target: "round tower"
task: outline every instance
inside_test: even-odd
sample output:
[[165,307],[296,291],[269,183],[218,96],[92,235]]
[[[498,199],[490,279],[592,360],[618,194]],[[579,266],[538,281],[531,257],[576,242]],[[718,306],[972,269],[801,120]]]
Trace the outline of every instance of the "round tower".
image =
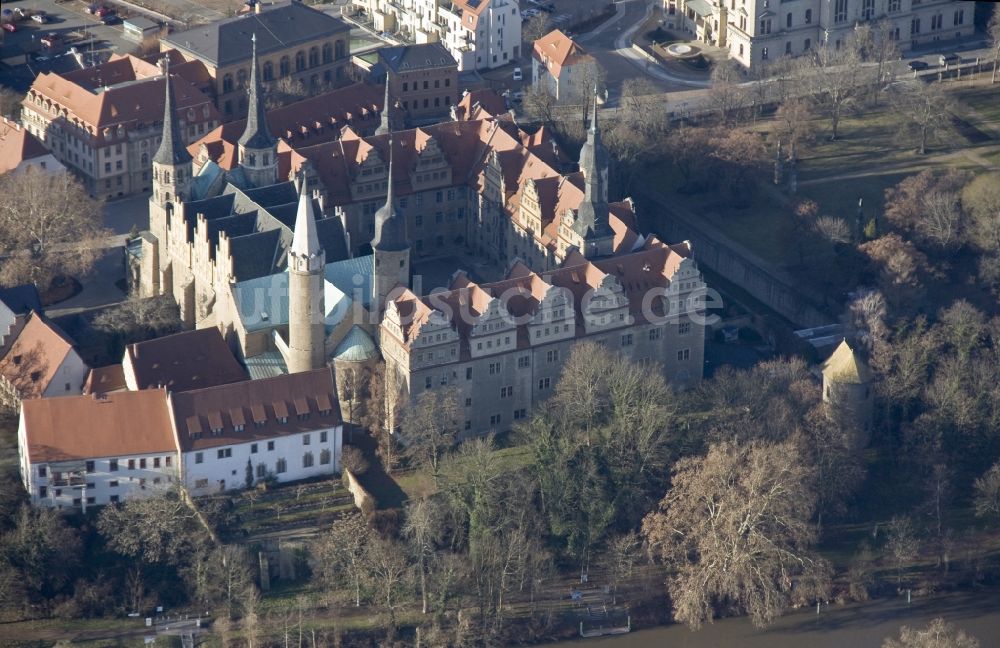
[[874,407],[872,383],[873,375],[866,362],[844,340],[822,366],[823,388],[823,400],[827,405],[829,414],[834,421],[851,427],[855,432],[854,444],[856,448],[864,448],[869,443]]
[[306,180],[303,176],[300,180],[299,202],[292,243],[287,254],[289,270],[289,324],[287,368],[290,374],[322,368],[325,364],[325,318],[323,275],[325,264],[325,253],[319,242],[312,199],[308,192]]
[[362,386],[366,372],[373,369],[379,358],[377,347],[372,337],[358,325],[354,325],[336,348],[332,357],[338,395],[341,406],[341,414],[345,421],[357,423],[362,397]]

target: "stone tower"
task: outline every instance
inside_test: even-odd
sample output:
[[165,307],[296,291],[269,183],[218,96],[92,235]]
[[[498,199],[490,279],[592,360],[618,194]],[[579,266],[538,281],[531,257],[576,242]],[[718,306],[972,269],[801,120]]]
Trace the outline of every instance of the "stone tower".
[[844,340],[822,366],[823,388],[823,401],[827,404],[830,415],[834,421],[851,427],[855,430],[854,443],[856,448],[862,448],[868,445],[872,423],[873,405],[872,372],[865,361]]
[[289,374],[321,368],[325,365],[324,281],[325,253],[319,243],[312,198],[307,189],[304,175],[300,180],[299,201],[292,242],[287,254],[289,270],[289,349],[287,363]]
[[372,307],[379,315],[383,312],[387,297],[392,289],[399,285],[409,286],[410,246],[408,240],[405,217],[395,208],[393,186],[393,142],[390,136],[387,193],[386,203],[375,213],[375,236],[372,243],[374,262],[374,270],[372,288]]
[[[155,205],[165,211],[172,211],[174,205],[182,202],[191,196],[189,192],[192,176],[192,157],[185,146],[179,121],[176,116],[176,107],[170,81],[169,60],[166,58],[164,75],[165,83],[165,100],[162,137],[160,145],[152,160],[153,178],[153,194],[151,198],[151,207]],[[160,234],[154,230],[154,234]]]
[[[176,295],[169,267],[169,251],[164,248],[168,239],[168,230],[170,218],[173,213],[182,209],[183,201],[190,198],[190,189],[192,181],[192,158],[185,147],[170,80],[169,59],[164,57],[164,113],[161,143],[152,160],[153,190],[149,200],[149,229],[152,236],[143,241],[143,261],[140,276],[140,294],[147,297],[163,293]],[[191,325],[193,321],[193,306],[182,299],[178,299],[185,323]]]
[[249,106],[245,130],[238,141],[239,163],[251,187],[261,187],[276,184],[278,179],[277,141],[268,130],[260,82],[256,49],[256,38],[255,33],[252,37],[253,51],[251,67]]
[[579,169],[584,173],[585,187],[585,196],[579,207],[573,229],[584,241],[582,252],[587,258],[606,256],[613,253],[614,233],[610,225],[608,199],[608,180],[609,158],[601,138],[598,122],[597,89],[595,84],[591,119],[586,141],[580,152]]

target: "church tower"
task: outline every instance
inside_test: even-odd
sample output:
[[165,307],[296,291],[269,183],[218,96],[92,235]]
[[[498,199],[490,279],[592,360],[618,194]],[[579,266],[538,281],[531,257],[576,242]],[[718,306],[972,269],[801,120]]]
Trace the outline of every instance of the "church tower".
[[393,115],[395,108],[391,101],[390,94],[389,75],[387,72],[386,76],[385,93],[383,107],[380,117],[380,126],[375,130],[375,135],[379,135],[391,133],[395,129],[395,125]]
[[[151,207],[156,206],[166,212],[172,211],[174,204],[182,202],[190,197],[189,191],[192,179],[192,157],[185,146],[179,121],[176,116],[176,107],[170,81],[169,59],[165,59],[165,96],[162,138],[159,147],[152,160],[153,180],[153,194],[151,198]],[[158,236],[161,234],[154,229],[153,233]]]
[[393,140],[389,138],[389,159],[386,203],[375,213],[375,236],[372,242],[374,265],[372,305],[379,315],[384,311],[386,299],[392,289],[399,285],[409,286],[410,260],[410,249],[405,218],[394,206],[393,179]]
[[256,34],[252,36],[253,50],[251,68],[249,106],[245,130],[238,141],[239,163],[251,187],[261,187],[276,184],[278,179],[277,141],[268,130],[259,75],[256,47]]
[[609,157],[601,139],[598,123],[597,88],[595,84],[591,119],[586,141],[580,152],[579,169],[583,172],[585,181],[585,195],[577,212],[577,216],[572,226],[574,231],[583,239],[583,248],[581,252],[588,258],[606,256],[613,253],[614,234],[609,221],[608,190],[608,179]]
[[306,180],[303,175],[300,179],[299,201],[292,242],[287,254],[289,270],[289,349],[287,364],[289,374],[321,368],[325,364],[324,282],[325,253],[319,243],[312,197],[308,194]]

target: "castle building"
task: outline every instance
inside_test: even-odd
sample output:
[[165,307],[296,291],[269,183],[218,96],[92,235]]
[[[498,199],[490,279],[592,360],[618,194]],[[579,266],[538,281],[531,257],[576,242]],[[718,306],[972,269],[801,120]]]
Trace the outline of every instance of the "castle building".
[[[253,379],[266,379],[332,364],[338,377],[337,395],[353,404],[349,375],[374,362],[380,353],[409,398],[446,386],[461,389],[469,434],[506,429],[549,396],[574,343],[589,338],[663,370],[670,381],[681,388],[695,384],[702,376],[704,336],[699,295],[704,285],[689,244],[669,245],[638,232],[632,200],[609,201],[608,162],[594,100],[576,170],[566,172],[566,159],[543,130],[528,135],[504,115],[494,116],[483,102],[466,97],[455,107],[455,120],[399,131],[386,96],[377,134],[364,135],[345,125],[337,137],[316,143],[273,137],[260,104],[259,85],[252,65],[249,116],[241,138],[224,142],[238,161],[225,169],[210,157],[192,171],[191,153],[206,150],[204,142],[176,152],[169,134],[163,138],[171,153],[156,164],[157,191],[150,202],[151,230],[144,239],[136,262],[158,268],[159,289],[176,297],[188,327],[217,327],[237,350]],[[459,271],[442,291],[426,294],[412,267],[440,256],[477,255],[500,281],[481,281]]]
[[975,33],[972,4],[942,0],[784,0],[779,3],[774,0],[664,0],[668,28],[686,29],[700,41],[729,50],[730,58],[750,69],[785,56],[800,56],[823,44],[839,49],[858,25],[886,20],[889,26],[888,35],[904,53],[915,47],[938,41],[952,41],[967,38]]

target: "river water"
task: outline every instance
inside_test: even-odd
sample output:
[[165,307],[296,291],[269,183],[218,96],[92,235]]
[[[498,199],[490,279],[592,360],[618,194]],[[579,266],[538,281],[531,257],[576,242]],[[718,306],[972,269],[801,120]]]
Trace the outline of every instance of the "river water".
[[900,625],[921,627],[939,615],[979,639],[981,648],[1000,648],[1000,589],[986,588],[979,591],[941,594],[921,599],[914,597],[908,606],[905,596],[859,604],[823,606],[818,617],[815,609],[794,611],[782,617],[771,627],[765,630],[755,629],[746,618],[720,619],[694,632],[677,625],[634,631],[628,634],[604,638],[584,639],[556,644],[561,648],[715,648],[719,647],[760,648],[880,648],[886,636],[897,636]]

